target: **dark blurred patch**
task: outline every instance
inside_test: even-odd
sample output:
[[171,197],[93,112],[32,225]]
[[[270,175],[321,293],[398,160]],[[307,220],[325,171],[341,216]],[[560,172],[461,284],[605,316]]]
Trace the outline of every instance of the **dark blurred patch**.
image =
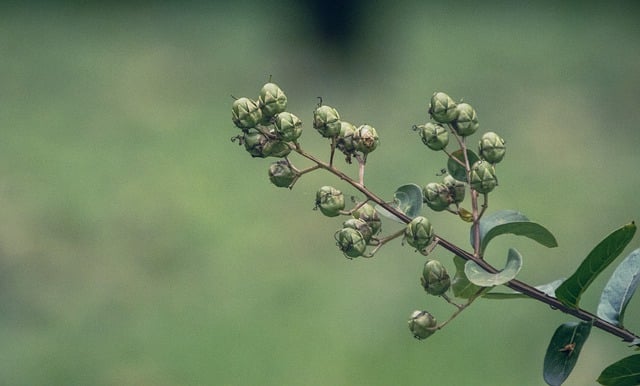
[[334,47],[340,51],[345,51],[351,48],[357,40],[358,32],[362,26],[362,15],[364,11],[364,2],[360,0],[348,0],[344,1],[336,0],[307,0],[299,4],[307,12],[314,30],[314,36],[321,41],[322,45]]

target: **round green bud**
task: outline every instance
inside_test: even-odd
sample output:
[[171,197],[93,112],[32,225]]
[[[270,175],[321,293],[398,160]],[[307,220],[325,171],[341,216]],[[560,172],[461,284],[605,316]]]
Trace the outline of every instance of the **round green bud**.
[[466,103],[459,103],[456,107],[458,114],[457,118],[452,122],[453,126],[457,133],[461,136],[468,136],[474,133],[478,129],[479,125],[476,112],[474,108],[470,105]]
[[445,93],[441,92],[435,92],[431,98],[429,108],[429,113],[433,119],[437,122],[442,123],[449,123],[453,121],[457,118],[458,111],[456,109],[456,103],[450,96]]
[[443,179],[443,183],[449,191],[449,195],[452,201],[457,204],[462,202],[464,200],[466,189],[464,182],[457,180],[452,176],[450,174],[446,174]]
[[284,92],[280,88],[279,86],[274,83],[269,82],[264,85],[261,90],[259,96],[258,101],[263,117],[269,118],[275,116],[275,115],[285,111],[287,104],[287,98]]
[[352,124],[348,122],[344,121],[340,121],[341,125],[340,133],[339,133],[337,141],[337,148],[343,152],[346,155],[352,154],[356,150],[355,143],[356,127]]
[[427,205],[430,208],[435,211],[443,211],[450,205],[452,201],[449,190],[443,183],[430,182],[423,189],[423,200]]
[[494,166],[488,162],[483,160],[479,160],[472,166],[470,176],[470,187],[480,193],[490,193],[497,185],[497,179]]
[[437,329],[437,321],[429,312],[425,311],[414,311],[411,315],[408,321],[408,325],[410,330],[415,338],[419,340],[425,339],[435,333]]
[[246,150],[249,152],[252,157],[257,157],[264,158],[270,155],[268,152],[269,148],[268,147],[269,139],[263,134],[259,132],[250,132],[244,134],[242,140]]
[[382,222],[377,212],[373,206],[368,203],[365,203],[356,210],[352,214],[354,218],[359,219],[364,221],[368,224],[372,231],[372,235],[376,235],[381,229]]
[[481,138],[479,142],[479,153],[480,157],[489,162],[493,164],[500,162],[503,158],[506,152],[505,141],[500,136],[493,132],[486,132]]
[[257,102],[245,97],[242,97],[233,101],[232,108],[232,121],[237,127],[244,130],[255,127],[262,119],[262,113]]
[[291,113],[287,112],[280,112],[275,117],[275,125],[277,133],[281,137],[283,141],[288,142],[297,140],[300,136],[302,132],[302,121],[295,115]]
[[437,260],[428,260],[425,264],[422,277],[421,278],[421,283],[426,292],[432,295],[438,296],[444,294],[449,289],[451,282],[449,274],[443,264]]
[[267,144],[267,148],[268,156],[279,158],[286,157],[291,151],[291,147],[285,142],[277,140],[270,140]]
[[359,151],[364,154],[368,154],[376,149],[379,143],[379,138],[375,129],[371,126],[365,124],[358,127],[356,131],[354,136],[355,150]]
[[340,250],[344,253],[346,257],[351,258],[362,256],[364,254],[366,247],[366,242],[363,235],[358,231],[352,228],[343,228],[334,235],[338,246]]
[[251,155],[253,157],[265,158],[266,157],[275,157],[280,158],[284,157],[290,153],[291,149],[287,143],[267,137],[266,135],[260,132],[245,132],[242,138],[245,148]]
[[417,216],[405,227],[404,238],[408,244],[419,250],[422,250],[433,242],[435,236],[430,221],[426,218],[421,216]]
[[288,188],[291,184],[299,175],[293,170],[288,162],[284,160],[280,160],[275,162],[271,164],[268,171],[269,179],[275,186],[279,187]]
[[417,131],[418,130],[423,143],[428,147],[433,150],[440,150],[444,149],[448,145],[449,139],[449,133],[442,125],[429,122],[423,125],[416,126]]
[[339,136],[341,128],[340,117],[336,109],[326,105],[322,105],[314,110],[313,123],[313,127],[324,137],[329,138]]
[[368,243],[373,235],[371,228],[365,221],[356,218],[352,218],[347,220],[343,224],[343,228],[351,228],[356,230],[360,232],[364,238],[366,243]]
[[332,217],[338,216],[345,206],[345,201],[343,193],[337,189],[333,187],[329,186],[322,186],[317,192],[316,196],[315,207],[320,209],[320,210],[325,216]]

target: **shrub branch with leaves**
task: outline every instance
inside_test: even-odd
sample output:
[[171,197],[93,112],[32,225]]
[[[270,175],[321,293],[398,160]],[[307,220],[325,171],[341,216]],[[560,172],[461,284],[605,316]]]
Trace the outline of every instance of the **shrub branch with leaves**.
[[[233,138],[254,158],[274,157],[279,159],[271,164],[268,170],[269,179],[275,186],[292,189],[301,176],[322,169],[328,171],[360,193],[364,198],[347,200],[344,193],[332,186],[321,186],[316,193],[315,208],[328,217],[342,216],[346,219],[334,236],[339,250],[349,259],[372,257],[388,242],[398,238],[426,257],[420,283],[427,294],[441,298],[453,306],[453,313],[441,323],[425,309],[411,312],[408,323],[411,334],[418,339],[425,339],[444,327],[479,298],[505,299],[533,298],[577,319],[559,326],[550,340],[543,364],[543,378],[550,385],[560,385],[567,379],[578,359],[581,350],[593,326],[619,338],[636,349],[640,346],[640,338],[624,327],[623,320],[626,307],[640,282],[640,249],[636,249],[620,262],[605,287],[595,314],[579,307],[580,298],[597,276],[619,256],[634,236],[637,226],[632,222],[614,231],[597,244],[570,277],[536,286],[515,279],[522,266],[523,258],[515,248],[509,248],[504,268],[496,268],[484,259],[484,252],[491,239],[504,234],[523,236],[550,248],[558,245],[551,231],[514,210],[500,210],[487,215],[489,194],[498,186],[496,168],[506,154],[505,141],[495,132],[485,132],[473,149],[468,138],[479,129],[477,113],[469,103],[456,101],[444,92],[433,93],[428,106],[429,122],[412,127],[426,147],[446,155],[446,167],[439,176],[440,180],[423,185],[409,184],[398,187],[392,200],[383,200],[365,185],[366,158],[380,145],[377,130],[368,124],[355,125],[343,119],[336,109],[320,102],[313,113],[312,127],[330,144],[327,162],[305,151],[299,141],[302,131],[302,121],[295,115],[286,111],[287,97],[280,87],[270,81],[260,89],[257,101],[246,97],[234,98],[232,105],[232,122],[242,131]],[[471,252],[464,250],[436,233],[430,220],[422,215],[424,203],[432,211],[447,211],[470,225]],[[604,385],[640,385],[640,355],[632,355],[606,367],[597,381]],[[451,277],[442,262],[428,257],[438,246],[454,254],[455,274]],[[347,163],[357,165],[357,179],[335,167],[334,158],[338,151],[343,154]],[[381,234],[382,217],[402,224],[404,228],[386,235]],[[292,153],[312,162],[312,166],[300,170],[291,162]],[[500,286],[508,287],[511,291],[495,291]],[[469,206],[463,207],[466,198]]]

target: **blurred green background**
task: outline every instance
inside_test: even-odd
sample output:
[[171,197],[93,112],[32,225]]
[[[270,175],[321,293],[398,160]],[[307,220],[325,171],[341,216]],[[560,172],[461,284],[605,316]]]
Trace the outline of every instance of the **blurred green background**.
[[[625,2],[363,2],[274,1],[270,2],[36,2],[0,6],[0,385],[376,385],[407,384],[484,385],[540,385],[544,352],[556,326],[572,319],[533,301],[481,301],[424,343],[412,339],[405,322],[413,309],[427,309],[444,320],[452,308],[423,293],[417,282],[424,259],[397,241],[370,259],[347,261],[336,249],[332,235],[342,222],[312,211],[315,189],[329,183],[351,193],[344,184],[321,172],[304,177],[292,191],[272,187],[265,174],[271,160],[253,159],[229,139],[238,132],[231,123],[231,95],[255,97],[270,75],[289,96],[289,109],[305,121],[304,147],[325,157],[327,146],[311,128],[310,117],[319,95],[352,123],[368,123],[377,128],[383,143],[369,159],[366,184],[381,195],[390,198],[396,187],[407,182],[428,183],[443,165],[442,155],[427,151],[410,126],[427,121],[427,99],[436,89],[471,103],[478,112],[482,131],[495,130],[507,139],[508,153],[498,170],[501,186],[491,195],[490,210],[518,209],[556,234],[561,247],[552,250],[512,236],[493,242],[488,259],[501,265],[509,245],[519,249],[526,261],[520,278],[537,284],[568,276],[592,247],[613,229],[640,217],[639,172],[640,27],[637,7]],[[618,339],[594,329],[568,385],[590,385],[606,365],[631,353]],[[449,215],[429,214],[439,234],[467,248],[467,226]],[[594,310],[610,268],[584,297],[583,306]],[[640,302],[632,300],[626,319],[629,328],[640,332]],[[450,256],[440,249],[435,254],[450,266]],[[640,245],[637,237],[625,253]]]

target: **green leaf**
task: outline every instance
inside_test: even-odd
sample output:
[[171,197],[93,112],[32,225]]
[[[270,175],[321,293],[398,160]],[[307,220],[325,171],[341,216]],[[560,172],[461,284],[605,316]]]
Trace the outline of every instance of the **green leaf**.
[[[526,295],[516,291],[501,293],[489,292],[482,297],[489,299],[519,299],[517,298],[533,299]],[[549,296],[555,297],[555,291],[565,279],[559,279],[549,283],[540,285],[535,287],[535,288]]]
[[607,386],[631,386],[640,384],[640,354],[636,354],[622,359],[605,368],[600,375],[597,380],[601,384]]
[[465,274],[464,270],[466,261],[462,258],[458,256],[454,255],[453,261],[455,266],[456,270],[455,274],[451,282],[451,286],[454,296],[459,298],[468,299],[475,295],[480,291],[482,287],[474,285],[470,282]]
[[[480,254],[483,254],[489,242],[495,237],[502,234],[513,234],[527,237],[547,247],[555,247],[558,245],[556,240],[552,233],[542,226],[529,220],[524,214],[513,210],[502,210],[483,217],[479,222],[480,242]],[[471,245],[474,245],[475,226],[471,227]]]
[[603,290],[597,311],[597,316],[615,325],[622,327],[623,323],[624,314],[629,301],[635,292],[640,282],[640,249],[636,249],[623,260],[614,271],[608,282]]
[[416,217],[420,212],[423,202],[422,188],[415,184],[406,184],[398,188],[394,194],[394,201],[396,204],[396,208],[411,218]]
[[582,262],[574,274],[569,277],[556,291],[556,298],[569,307],[578,308],[579,301],[582,294],[599,274],[620,254],[634,236],[636,229],[636,225],[632,222],[613,232],[609,235],[596,246]]
[[467,261],[465,265],[464,272],[470,282],[478,286],[485,287],[490,287],[505,284],[516,277],[522,266],[522,257],[517,250],[510,248],[508,252],[507,260],[504,270],[494,274],[486,271],[479,265],[472,261]]
[[[415,184],[407,184],[399,187],[394,194],[394,200],[392,206],[409,217],[412,218],[416,217],[420,212],[422,208],[423,200],[422,188]],[[398,222],[403,223],[403,221],[381,206],[380,205],[376,205],[375,209],[384,216]]]
[[[467,175],[466,168],[451,158],[449,158],[447,163],[447,167],[449,174],[457,180],[467,182]],[[474,163],[480,159],[473,151],[467,149],[467,156],[469,163],[470,168]],[[451,153],[451,156],[456,158],[464,164],[465,160],[464,155],[461,148]]]
[[543,374],[545,382],[549,385],[554,386],[561,385],[567,378],[573,369],[577,361],[582,348],[589,335],[592,325],[590,322],[569,322],[559,326],[552,337],[546,352],[544,360]]

